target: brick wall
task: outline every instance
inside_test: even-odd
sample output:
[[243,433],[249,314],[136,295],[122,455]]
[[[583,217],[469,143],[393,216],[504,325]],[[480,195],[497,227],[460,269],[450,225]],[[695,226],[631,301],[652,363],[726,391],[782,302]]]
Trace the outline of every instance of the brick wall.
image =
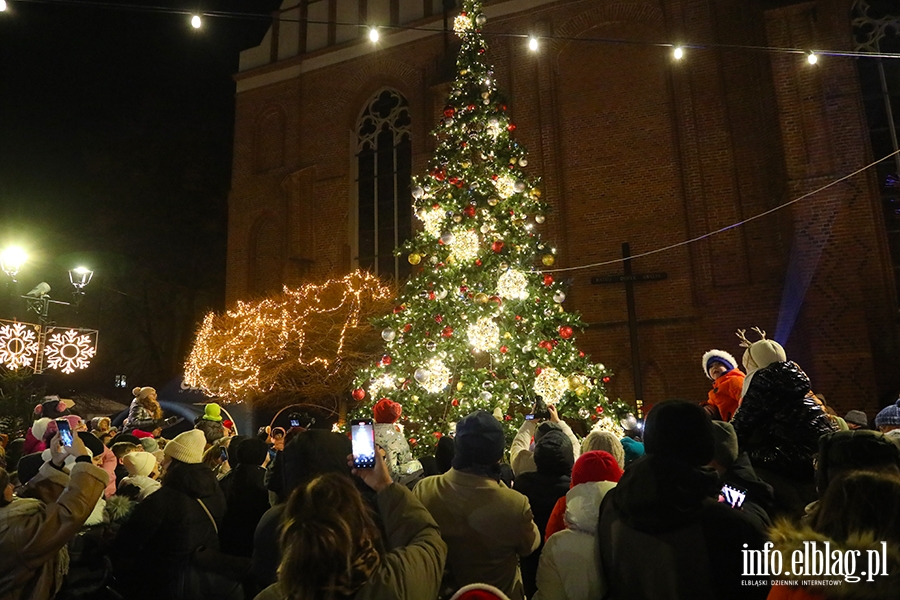
[[[485,32],[543,32],[569,39],[545,42],[536,56],[517,38],[490,38],[488,57],[508,98],[517,137],[530,151],[528,170],[543,179],[544,196],[554,209],[541,234],[559,249],[559,267],[617,259],[622,242],[630,242],[633,254],[685,240],[761,212],[856,169],[871,160],[854,63],[849,59],[825,58],[813,69],[801,57],[730,50],[689,50],[684,61],[673,62],[666,48],[578,41],[582,38],[810,47],[846,48],[850,45],[849,3],[835,0],[787,5],[764,11],[759,2],[682,0],[602,2],[564,2],[486,24]],[[633,261],[635,272],[666,271],[668,279],[635,285],[644,400],[653,403],[668,397],[704,398],[709,385],[698,367],[702,352],[716,346],[740,356],[734,329],[760,326],[771,334],[791,320],[786,350],[809,372],[815,388],[841,411],[865,406],[872,415],[882,394],[896,391],[898,366],[895,293],[877,196],[871,179],[861,175],[808,201],[701,242]],[[411,103],[415,173],[423,173],[433,143],[428,135],[445,101],[439,66],[444,51],[442,37],[436,36],[393,48],[372,49],[371,54],[238,94],[229,231],[227,294],[230,302],[253,295],[255,282],[296,283],[339,275],[350,269],[352,167],[356,118],[368,98],[386,85],[400,91]],[[634,400],[624,287],[590,285],[590,276],[619,272],[621,264],[566,274],[572,285],[567,305],[582,312],[590,326],[580,339],[585,350],[617,372],[610,389],[623,399]],[[254,239],[261,221],[271,224],[265,259]],[[283,123],[280,140],[271,141],[273,118]]]

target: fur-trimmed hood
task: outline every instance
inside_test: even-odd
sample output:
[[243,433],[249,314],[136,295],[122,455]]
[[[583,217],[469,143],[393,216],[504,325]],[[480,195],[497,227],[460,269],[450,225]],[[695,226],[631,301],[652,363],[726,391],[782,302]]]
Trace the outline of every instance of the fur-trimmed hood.
[[[900,589],[900,548],[888,542],[887,549],[888,576],[874,576],[874,581],[867,581],[868,576],[861,576],[859,582],[846,582],[842,576],[807,576],[792,573],[788,576],[783,573],[773,579],[796,581],[813,580],[830,580],[841,581],[839,585],[802,586],[808,591],[826,599],[885,600],[895,600]],[[770,538],[774,545],[774,550],[779,550],[783,559],[783,571],[791,571],[791,555],[796,550],[804,551],[804,542],[816,542],[817,549],[824,550],[824,543],[828,541],[831,553],[836,550],[843,552],[857,549],[861,554],[857,557],[855,573],[868,572],[867,550],[877,550],[880,556],[882,549],[881,540],[877,540],[870,534],[855,536],[841,543],[815,531],[807,525],[797,525],[781,519],[770,529]]]
[[702,356],[701,363],[702,368],[705,375],[709,380],[715,380],[710,376],[708,364],[712,361],[722,362],[727,368],[727,372],[738,368],[740,364],[733,355],[722,350],[713,349],[708,351]]

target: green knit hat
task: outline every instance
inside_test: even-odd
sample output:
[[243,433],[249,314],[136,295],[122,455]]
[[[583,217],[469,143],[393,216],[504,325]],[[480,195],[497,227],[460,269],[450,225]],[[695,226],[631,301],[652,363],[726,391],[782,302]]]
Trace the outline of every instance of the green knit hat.
[[210,403],[205,406],[204,415],[201,419],[205,420],[217,422],[222,422],[223,419],[221,415],[221,407],[216,403]]

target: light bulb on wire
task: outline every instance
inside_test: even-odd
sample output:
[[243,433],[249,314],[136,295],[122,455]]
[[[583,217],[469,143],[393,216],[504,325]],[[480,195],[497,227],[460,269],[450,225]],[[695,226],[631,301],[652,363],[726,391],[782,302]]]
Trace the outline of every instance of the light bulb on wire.
[[528,46],[530,51],[534,52],[538,50],[539,45],[538,40],[536,37],[532,36],[529,39]]
[[202,25],[202,21],[200,17],[201,16],[194,14],[196,15],[192,15],[191,20],[191,26],[195,29],[199,29]]
[[7,7],[7,5],[6,0],[0,0],[0,12],[2,12],[6,11]]
[[378,29],[375,27],[371,27],[368,34],[370,40],[373,42],[378,42],[380,35]]
[[809,51],[807,55],[807,61],[810,65],[814,65],[817,63],[818,59],[817,55],[813,51]]
[[673,50],[673,58],[676,60],[680,60],[682,59],[684,55],[684,51],[682,47],[680,46],[675,46]]

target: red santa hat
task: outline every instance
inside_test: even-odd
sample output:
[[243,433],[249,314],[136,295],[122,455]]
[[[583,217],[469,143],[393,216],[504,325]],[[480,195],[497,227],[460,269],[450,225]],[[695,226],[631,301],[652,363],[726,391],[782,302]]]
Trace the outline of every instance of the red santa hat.
[[375,423],[393,423],[398,420],[402,412],[402,405],[387,398],[383,398],[375,404],[373,410]]

